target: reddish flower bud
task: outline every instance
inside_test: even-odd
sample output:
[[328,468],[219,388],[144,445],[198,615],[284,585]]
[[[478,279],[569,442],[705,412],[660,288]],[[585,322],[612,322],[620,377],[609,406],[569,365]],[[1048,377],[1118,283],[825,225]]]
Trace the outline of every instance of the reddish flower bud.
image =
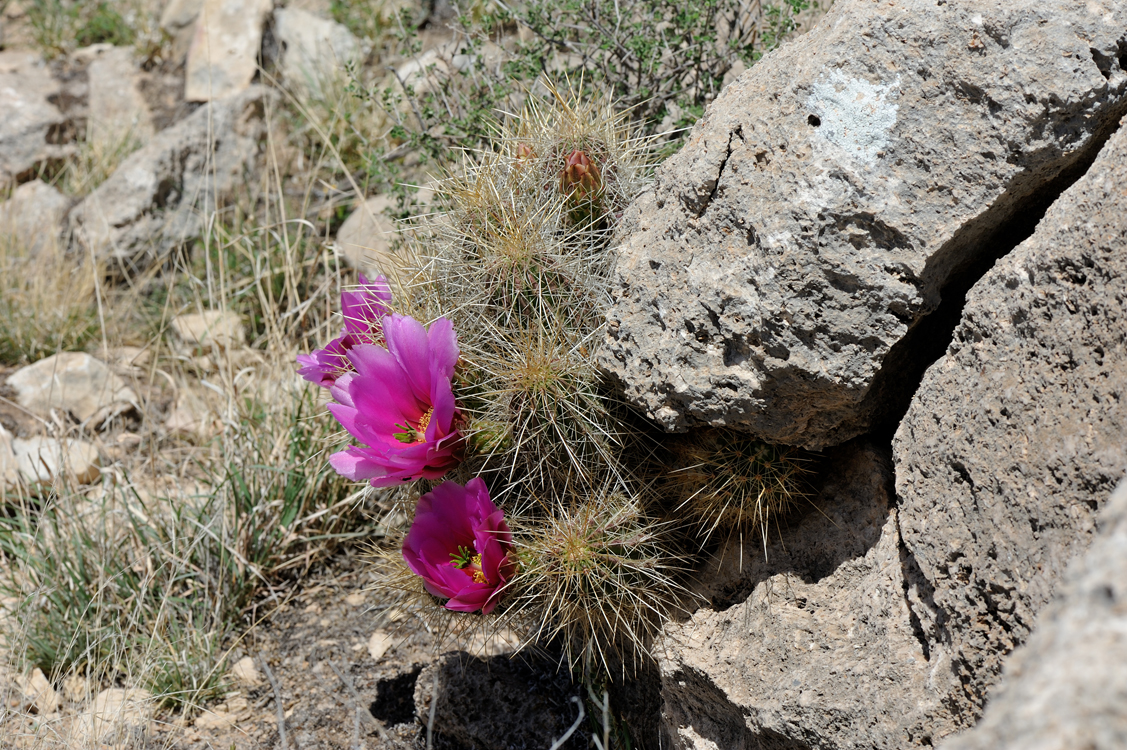
[[588,200],[597,198],[602,188],[601,176],[595,163],[582,150],[576,149],[567,157],[561,176],[561,191],[567,193],[577,200]]

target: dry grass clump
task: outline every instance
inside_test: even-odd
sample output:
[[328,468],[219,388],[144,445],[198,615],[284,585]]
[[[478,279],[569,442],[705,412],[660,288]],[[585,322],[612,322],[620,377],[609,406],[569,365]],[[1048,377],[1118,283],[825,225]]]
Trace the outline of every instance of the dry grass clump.
[[80,349],[99,332],[99,324],[96,294],[98,274],[96,264],[88,257],[76,259],[65,255],[53,238],[46,238],[39,248],[29,248],[26,242],[4,227],[0,227],[0,361],[13,364],[32,362],[60,351]]

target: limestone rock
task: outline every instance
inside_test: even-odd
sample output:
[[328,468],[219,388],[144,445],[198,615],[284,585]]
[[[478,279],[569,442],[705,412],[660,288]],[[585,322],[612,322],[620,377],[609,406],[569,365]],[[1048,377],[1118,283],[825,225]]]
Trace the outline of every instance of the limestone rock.
[[90,707],[75,721],[72,731],[74,740],[78,746],[96,745],[100,743],[126,745],[141,740],[150,733],[155,701],[152,695],[145,690],[113,688],[101,691],[94,699]]
[[60,90],[60,84],[51,75],[44,60],[34,53],[22,51],[0,51],[0,130],[0,188],[8,184],[46,160],[64,158],[74,152],[73,145],[57,143],[57,135],[65,129],[68,119],[51,101]]
[[937,0],[839,0],[813,30],[766,56],[720,94],[694,128],[683,150],[660,166],[653,190],[643,195],[624,215],[602,364],[622,381],[627,395],[670,430],[703,423],[739,427],[770,441],[821,448],[866,432],[890,394],[911,383],[905,377],[926,334],[911,338],[942,301],[945,287],[976,261],[993,258],[1011,220],[1043,200],[1091,156],[1127,108],[1127,78],[1123,52],[1127,31],[1127,1]]
[[204,102],[217,100],[248,90],[257,69],[257,59],[260,51],[264,22],[273,5],[273,0],[204,0],[195,23],[195,33],[188,51],[185,96],[187,101]]
[[110,418],[138,405],[137,395],[101,361],[85,353],[63,352],[21,368],[8,377],[7,384],[16,390],[18,403],[26,409],[46,417],[52,409],[70,413],[82,423],[97,426]]
[[1100,515],[1101,529],[1088,552],[1068,566],[1059,596],[1039,615],[1028,642],[1009,658],[1000,687],[988,703],[983,718],[975,728],[941,745],[942,750],[1069,750],[1075,748],[1110,750],[1127,747],[1127,544],[1127,483],[1122,483]]
[[185,388],[177,395],[174,405],[165,422],[165,427],[170,433],[205,436],[209,433],[213,421],[205,400],[193,391]]
[[38,179],[19,185],[8,200],[0,204],[0,247],[9,246],[16,254],[22,252],[33,256],[55,247],[60,235],[62,222],[71,202],[55,188]]
[[247,687],[254,687],[263,683],[262,675],[257,670],[253,657],[245,656],[238,660],[232,667],[230,671],[230,676],[238,683]]
[[87,441],[36,436],[28,438],[16,438],[12,440],[12,447],[16,457],[20,478],[29,485],[47,484],[66,475],[77,484],[89,484],[100,476],[98,451],[94,445]]
[[317,96],[321,95],[323,85],[334,77],[342,75],[346,63],[357,61],[361,52],[358,43],[346,26],[321,18],[304,10],[285,8],[274,12],[274,35],[282,47],[281,68],[283,78],[290,87]]
[[0,491],[7,486],[14,486],[18,481],[19,474],[18,470],[19,464],[12,443],[12,435],[0,424]]
[[904,541],[927,581],[916,611],[929,638],[950,642],[955,667],[967,690],[957,698],[960,710],[975,715],[1001,668],[1003,657],[1026,640],[1037,614],[1053,596],[1066,564],[1088,546],[1095,531],[1097,513],[1127,469],[1127,237],[1127,128],[1116,131],[1090,168],[1047,212],[1034,233],[973,286],[947,353],[928,370],[895,436],[896,482]]
[[921,640],[905,595],[915,571],[903,568],[897,511],[892,501],[890,456],[872,446],[849,444],[835,450],[830,457],[829,481],[799,524],[772,533],[765,551],[758,537],[733,538],[700,569],[699,594],[709,603],[685,622],[668,624],[655,647],[661,677],[661,739],[654,743],[667,748],[885,748],[895,750],[925,745],[961,726],[946,708],[949,697],[961,689],[948,667],[950,660],[943,644]]
[[164,8],[159,21],[162,28],[174,32],[191,24],[196,20],[203,5],[203,0],[170,0]]
[[30,676],[17,676],[16,680],[26,699],[30,702],[39,715],[51,714],[58,710],[61,701],[56,691],[40,668],[35,668]]
[[172,327],[181,341],[190,347],[206,349],[214,347],[229,349],[243,345],[245,336],[242,319],[238,314],[228,311],[209,311],[202,313],[182,314],[173,319]]
[[349,266],[365,272],[387,274],[396,261],[390,245],[396,231],[395,224],[384,212],[392,204],[388,196],[379,195],[368,199],[351,213],[337,232],[336,244],[343,258]]
[[367,646],[367,650],[373,661],[379,662],[389,649],[396,645],[397,639],[383,629],[378,629],[370,636]]
[[[463,652],[444,654],[422,670],[416,680],[414,698],[418,719],[424,725],[428,724],[432,700],[436,699],[433,731],[458,747],[472,747],[481,750],[507,750],[515,747],[546,748],[563,735],[578,715],[578,710],[569,697],[579,695],[579,687],[571,684],[567,674],[555,670],[554,666],[538,664],[523,656],[480,659]],[[584,734],[576,733],[561,748],[587,748]]]
[[189,117],[157,134],[149,144],[126,158],[113,175],[73,209],[68,218],[76,253],[93,253],[100,258],[115,261],[124,271],[138,271],[161,259],[178,246],[199,236],[207,217],[255,165],[260,142],[264,137],[263,106],[267,91],[257,86],[243,94],[199,108]]
[[101,48],[93,56],[87,67],[87,76],[89,81],[88,140],[114,144],[127,137],[141,143],[147,142],[153,134],[153,123],[149,108],[140,90],[138,70],[134,63],[132,49],[99,44]]

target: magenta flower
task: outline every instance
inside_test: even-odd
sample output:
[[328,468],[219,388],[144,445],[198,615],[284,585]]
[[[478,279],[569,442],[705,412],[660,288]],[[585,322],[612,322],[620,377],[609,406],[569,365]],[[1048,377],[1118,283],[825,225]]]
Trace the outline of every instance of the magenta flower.
[[444,317],[435,321],[428,332],[421,323],[407,316],[393,315],[383,318],[382,325],[387,348],[370,344],[358,344],[346,353],[354,371],[339,376],[330,391],[338,403],[327,406],[334,416],[362,446],[352,446],[329,457],[335,471],[353,480],[369,480],[373,487],[390,486],[419,478],[438,479],[462,460],[465,443],[456,426],[458,414],[450,382],[460,353],[452,324]]
[[359,291],[341,293],[342,316],[345,322],[345,334],[331,341],[325,348],[306,355],[298,355],[296,359],[301,368],[297,371],[301,377],[322,387],[331,387],[343,374],[353,369],[347,355],[350,350],[363,343],[383,344],[383,337],[381,320],[390,312],[387,305],[392,299],[390,288],[384,276],[377,276],[374,282],[369,282],[361,273]]
[[511,558],[512,538],[503,513],[491,500],[483,480],[475,477],[463,487],[454,482],[446,482],[420,498],[413,523],[404,541],[402,553],[410,569],[422,578],[427,591],[435,596],[449,599],[444,606],[452,611],[490,613],[500,601],[499,591],[515,572],[516,567]]

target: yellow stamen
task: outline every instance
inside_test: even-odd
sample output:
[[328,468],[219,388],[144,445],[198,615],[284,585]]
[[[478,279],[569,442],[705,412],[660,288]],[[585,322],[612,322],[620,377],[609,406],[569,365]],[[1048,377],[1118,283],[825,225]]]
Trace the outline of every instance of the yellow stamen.
[[482,557],[479,553],[471,558],[472,574],[472,579],[474,583],[483,583],[487,581],[481,569]]
[[419,436],[419,442],[425,439],[425,433],[428,427],[433,414],[433,408],[425,413],[421,418],[418,426],[416,430]]

